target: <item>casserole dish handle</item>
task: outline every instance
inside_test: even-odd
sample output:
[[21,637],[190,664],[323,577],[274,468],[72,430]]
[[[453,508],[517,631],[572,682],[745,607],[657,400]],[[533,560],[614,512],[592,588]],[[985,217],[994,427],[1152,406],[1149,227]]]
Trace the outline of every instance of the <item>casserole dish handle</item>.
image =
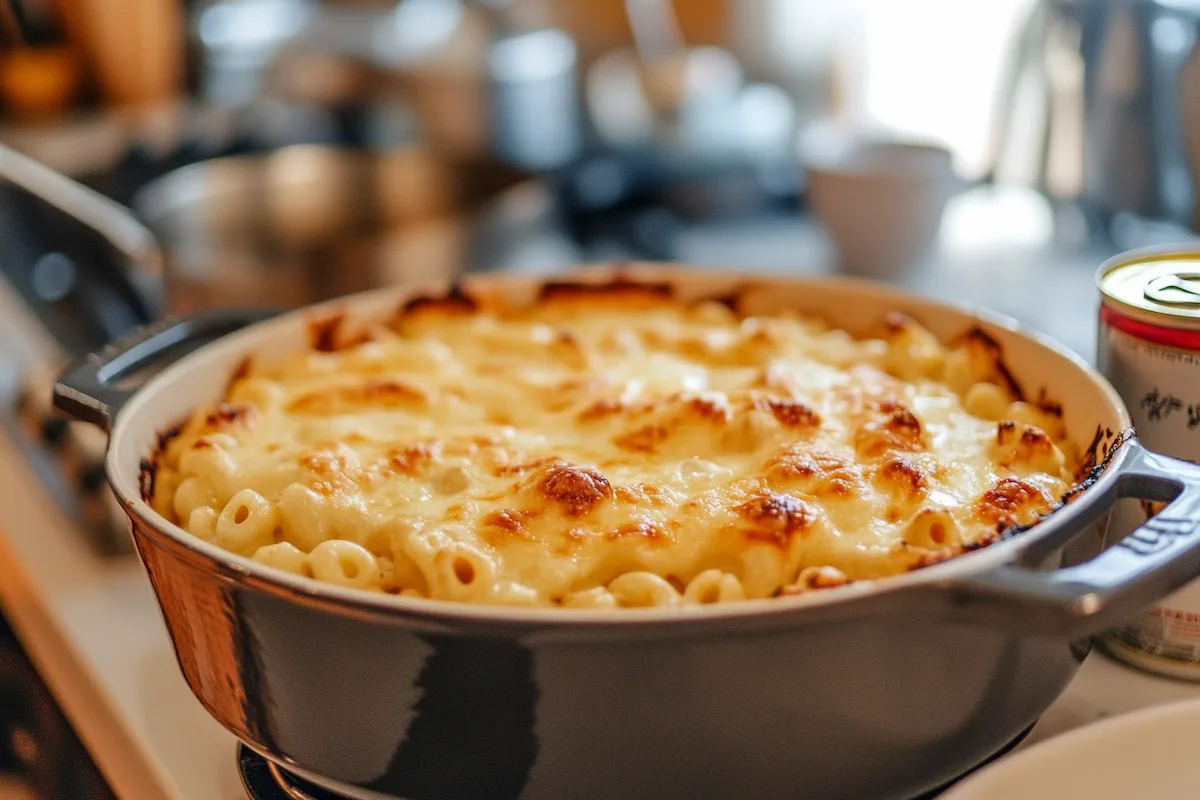
[[278,309],[235,308],[212,311],[181,319],[170,319],[138,328],[126,336],[70,365],[59,378],[53,389],[53,403],[56,410],[70,418],[95,425],[107,433],[122,407],[136,392],[140,385],[135,375],[151,367],[176,358],[200,345],[280,313]]
[[1109,483],[1107,491],[1080,520],[1071,520],[1082,531],[1088,522],[1102,515],[1118,498],[1127,497],[1169,503],[1161,512],[1087,562],[1059,570],[1038,570],[1018,564],[1008,564],[953,583],[948,594],[955,606],[974,620],[1041,633],[1084,637],[1115,626],[1200,576],[1200,465],[1152,453],[1132,437],[1125,445],[1128,451],[1118,467],[1117,479]]

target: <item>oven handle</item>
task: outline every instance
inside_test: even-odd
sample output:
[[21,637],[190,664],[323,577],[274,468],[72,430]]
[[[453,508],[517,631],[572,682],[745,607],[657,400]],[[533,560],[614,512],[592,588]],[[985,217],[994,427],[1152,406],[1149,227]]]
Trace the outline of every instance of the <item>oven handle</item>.
[[181,319],[169,319],[137,328],[128,335],[70,365],[60,376],[53,389],[53,406],[60,413],[72,419],[92,424],[108,432],[121,409],[138,390],[141,382],[133,379],[136,372],[161,363],[182,345],[196,345],[228,334],[281,313],[280,309],[233,308],[210,311]]
[[1078,535],[1110,509],[1117,499],[1129,497],[1169,503],[1161,512],[1087,562],[1056,570],[1039,570],[1019,564],[1008,564],[942,586],[955,612],[971,620],[1032,633],[1085,637],[1119,625],[1162,598],[1200,577],[1200,465],[1147,451],[1135,438],[1129,437],[1116,469],[1116,478],[1088,491],[1102,490],[1103,494],[1076,501],[1089,504],[1070,523]]

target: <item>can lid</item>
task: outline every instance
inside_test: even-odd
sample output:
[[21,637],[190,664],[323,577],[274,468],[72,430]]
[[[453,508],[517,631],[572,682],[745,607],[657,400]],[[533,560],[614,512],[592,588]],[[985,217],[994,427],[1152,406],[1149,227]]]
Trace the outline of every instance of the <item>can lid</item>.
[[1158,253],[1127,261],[1116,260],[1101,270],[1098,279],[1098,285],[1107,302],[1118,305],[1131,316],[1177,327],[1200,328],[1200,251],[1181,251],[1177,253]]

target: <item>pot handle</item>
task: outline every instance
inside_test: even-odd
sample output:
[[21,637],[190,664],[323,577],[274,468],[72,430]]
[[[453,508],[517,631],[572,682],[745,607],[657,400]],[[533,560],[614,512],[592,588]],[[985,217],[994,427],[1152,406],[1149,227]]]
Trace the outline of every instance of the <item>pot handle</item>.
[[140,387],[140,382],[130,386],[129,378],[136,372],[159,362],[183,345],[194,344],[220,337],[281,313],[278,309],[234,308],[206,312],[182,319],[169,319],[137,328],[128,335],[73,363],[61,375],[53,388],[53,405],[58,412],[75,420],[92,424],[107,432],[121,409]]
[[1129,449],[1117,467],[1118,476],[1087,514],[1081,515],[1080,529],[1109,509],[1118,498],[1127,497],[1169,503],[1160,513],[1087,562],[1067,568],[1042,571],[1018,564],[1005,565],[974,577],[952,582],[949,594],[952,603],[972,619],[1031,632],[1083,637],[1120,624],[1151,604],[1200,576],[1200,465],[1149,452],[1133,437],[1124,446]]

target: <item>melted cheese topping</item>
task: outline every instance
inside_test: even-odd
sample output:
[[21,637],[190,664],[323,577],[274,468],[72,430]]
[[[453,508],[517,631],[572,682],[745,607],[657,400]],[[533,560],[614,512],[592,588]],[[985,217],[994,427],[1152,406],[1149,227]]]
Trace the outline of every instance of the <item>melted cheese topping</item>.
[[903,572],[987,544],[1012,525],[1032,523],[1068,490],[1078,462],[1056,417],[1017,399],[994,342],[979,330],[944,346],[913,320],[892,314],[878,339],[855,339],[816,320],[790,315],[742,318],[717,302],[685,307],[652,292],[614,291],[547,298],[529,309],[477,309],[460,302],[422,303],[335,352],[304,351],[280,363],[251,365],[233,382],[223,404],[198,411],[160,453],[152,501],[158,511],[199,536],[281,569],[362,589],[474,602],[602,607],[713,602],[800,592]]

